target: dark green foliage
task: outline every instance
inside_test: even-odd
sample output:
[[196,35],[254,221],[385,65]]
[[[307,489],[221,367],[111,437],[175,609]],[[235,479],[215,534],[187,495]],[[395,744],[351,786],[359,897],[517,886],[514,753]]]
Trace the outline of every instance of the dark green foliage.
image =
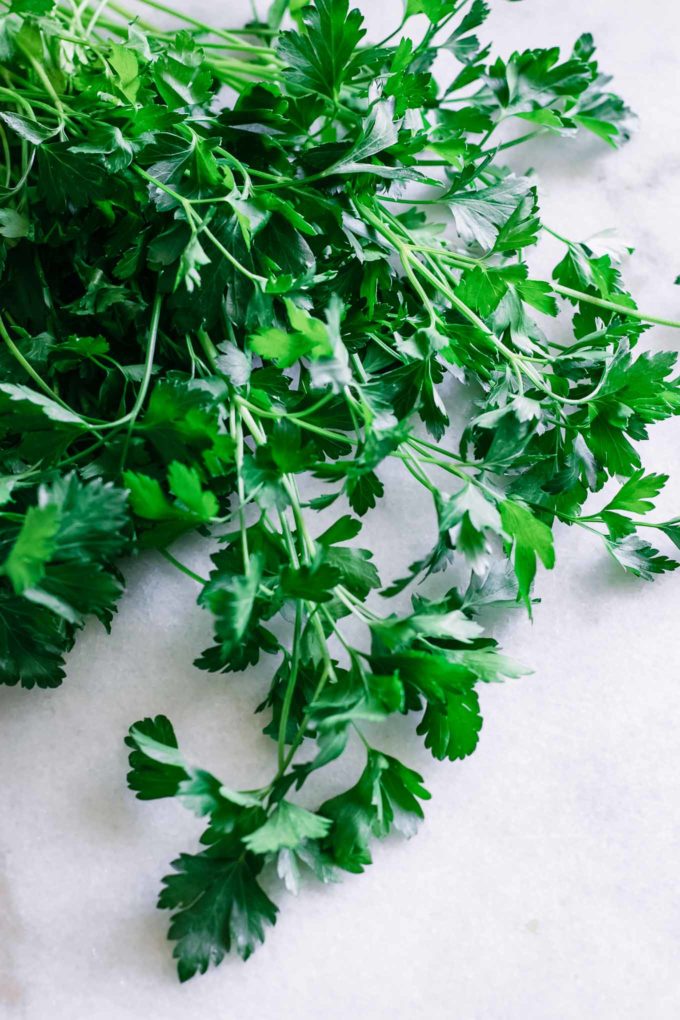
[[[480,610],[533,605],[536,574],[555,565],[554,525],[588,528],[625,571],[650,580],[678,565],[642,538],[650,528],[680,548],[679,520],[647,521],[667,476],[643,472],[639,448],[652,424],[680,412],[674,354],[634,351],[646,327],[612,254],[560,237],[566,249],[550,281],[530,278],[525,256],[544,234],[536,178],[510,173],[503,161],[502,123],[512,118],[522,133],[571,135],[584,128],[612,145],[625,140],[627,109],[598,69],[591,37],[582,35],[566,60],[555,47],[494,58],[479,36],[490,7],[484,0],[406,0],[404,37],[369,44],[361,15],[347,0],[274,1],[267,22],[238,35],[189,21],[189,31],[161,32],[97,4],[58,8],[51,0],[14,0],[0,16],[0,150],[7,159],[0,190],[0,684],[53,688],[65,678],[64,658],[88,616],[109,627],[123,584],[116,562],[143,549],[164,556],[199,585],[198,602],[212,620],[213,642],[195,661],[200,670],[228,674],[258,666],[273,679],[259,710],[277,751],[272,780],[263,788],[239,793],[185,759],[167,718],[144,719],[129,730],[130,787],[142,801],[174,796],[206,823],[200,853],[179,855],[161,893],[182,981],[235,952],[247,959],[278,914],[259,877],[270,860],[287,888],[296,892],[303,872],[325,883],[371,864],[371,843],[394,830],[411,835],[429,795],[419,774],[373,745],[388,718],[408,714],[435,758],[461,759],[474,752],[482,726],[478,686],[524,675],[483,631]],[[395,527],[418,536],[423,553],[403,578],[381,581],[367,541],[356,542],[369,513],[380,503]],[[294,802],[300,786],[361,738],[366,761],[355,784],[311,811]],[[391,597],[453,564],[468,572],[462,586],[433,601],[416,587],[409,612],[397,612]],[[188,532],[213,540],[212,570],[204,579],[181,564],[168,547]],[[574,340],[547,341],[551,317],[572,308]],[[402,495],[410,483],[432,497],[431,515],[412,513]],[[614,477],[619,490],[593,514],[583,504]],[[230,678],[212,677],[204,696],[225,697]],[[468,409],[459,443],[446,430]],[[454,225],[448,240],[441,231],[442,206]],[[349,616],[364,637],[350,637]]]

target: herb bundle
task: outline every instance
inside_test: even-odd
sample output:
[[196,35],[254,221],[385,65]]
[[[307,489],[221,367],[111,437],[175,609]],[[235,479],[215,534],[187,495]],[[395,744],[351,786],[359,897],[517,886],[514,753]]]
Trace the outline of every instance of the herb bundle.
[[[218,963],[231,949],[248,958],[278,914],[258,877],[270,861],[287,889],[296,891],[303,871],[326,883],[370,864],[372,839],[415,830],[429,795],[419,774],[375,745],[376,724],[409,712],[434,758],[462,759],[474,751],[482,724],[476,686],[521,676],[526,670],[501,653],[478,619],[490,607],[531,606],[536,569],[554,567],[553,526],[585,527],[624,570],[646,579],[679,566],[646,540],[652,529],[680,548],[680,519],[654,523],[646,518],[667,477],[643,471],[637,447],[651,424],[680,412],[674,354],[637,352],[639,338],[656,318],[642,313],[625,289],[615,254],[569,238],[550,281],[531,278],[525,254],[548,229],[540,220],[536,181],[504,167],[504,150],[538,134],[593,133],[613,147],[625,140],[629,112],[598,67],[591,37],[583,35],[565,60],[554,47],[493,59],[475,34],[489,12],[485,0],[410,0],[393,35],[372,45],[348,0],[275,0],[265,21],[222,32],[149,0],[146,6],[175,16],[179,30],[166,32],[112,3],[61,5],[52,0],[0,0],[0,507],[0,683],[50,689],[63,682],[65,655],[89,616],[109,627],[124,585],[119,560],[152,549],[197,581],[199,603],[214,620],[214,642],[195,662],[211,673],[244,672],[265,656],[273,678],[261,711],[277,752],[268,786],[239,792],[184,759],[169,720],[160,714],[131,726],[129,785],[142,800],[173,796],[207,822],[198,853],[179,855],[161,893],[182,981]],[[406,575],[383,586],[369,551],[355,544],[364,518],[384,496],[381,466],[389,457],[432,498],[432,549]],[[355,785],[310,811],[296,797],[309,778],[343,754],[350,739],[365,744],[365,766]],[[194,531],[216,546],[209,578],[198,577],[172,554],[173,542]],[[417,585],[456,563],[470,580],[433,599]],[[452,392],[473,408],[454,443],[448,422]],[[518,129],[506,142],[496,132],[508,121]],[[325,529],[316,518],[328,507],[336,516]],[[611,496],[596,496],[613,477]]]

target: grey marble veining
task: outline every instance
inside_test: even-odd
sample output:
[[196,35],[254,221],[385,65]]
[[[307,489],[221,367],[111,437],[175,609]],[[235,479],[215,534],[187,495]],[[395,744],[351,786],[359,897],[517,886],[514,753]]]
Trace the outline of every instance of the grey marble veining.
[[[253,1018],[440,1020],[673,1020],[680,1016],[678,862],[680,847],[680,578],[670,575],[649,586],[622,576],[586,535],[559,531],[557,569],[538,580],[542,597],[532,626],[517,613],[500,622],[499,633],[507,651],[536,669],[532,677],[482,691],[484,731],[478,752],[467,762],[438,764],[422,749],[408,724],[391,729],[386,744],[423,772],[433,795],[421,833],[411,842],[392,840],[376,848],[374,868],[335,887],[305,887],[298,898],[282,896],[280,920],[248,965],[231,959],[206,977],[178,986],[165,937],[168,917],[154,909],[160,879],[176,852],[194,847],[200,824],[174,803],[141,804],[125,788],[124,732],[140,716],[164,712],[173,719],[187,753],[236,787],[268,776],[273,750],[251,713],[267,680],[263,671],[227,678],[202,675],[190,662],[208,640],[209,622],[193,604],[193,583],[153,556],[129,568],[129,589],[109,639],[98,626],[87,627],[70,659],[67,681],[54,693],[0,689],[1,828],[0,837],[0,1020],[249,1020]],[[540,174],[544,218],[554,229],[579,238],[616,225],[638,252],[624,270],[642,307],[680,318],[680,290],[671,284],[680,271],[680,136],[678,132],[680,8],[674,0],[653,0],[643,5],[610,0],[525,0],[517,5],[495,0],[487,30],[500,52],[556,42],[568,46],[583,29],[594,32],[604,67],[639,115],[637,133],[625,149],[615,153],[593,140],[542,141],[514,156],[518,170],[532,164]],[[407,513],[425,515],[420,497],[401,482],[369,527],[386,579],[422,551],[427,531],[403,524]],[[655,427],[645,452],[648,468],[675,473],[658,509],[669,517],[680,507],[680,427],[673,421]],[[213,3],[203,0],[190,7],[207,20],[237,24],[248,10],[248,2]],[[372,32],[378,37],[400,16],[399,0],[364,0]],[[644,341],[650,346],[678,348],[680,334],[657,328]],[[546,273],[559,251],[548,243],[534,265]],[[190,544],[185,555],[201,564],[201,551]]]

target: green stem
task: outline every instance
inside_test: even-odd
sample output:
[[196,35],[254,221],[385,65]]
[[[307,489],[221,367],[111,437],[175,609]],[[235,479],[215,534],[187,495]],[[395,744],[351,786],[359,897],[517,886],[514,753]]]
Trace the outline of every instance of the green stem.
[[310,701],[310,707],[304,715],[292,744],[277,774],[277,779],[284,774],[292,762],[304,738],[312,715],[311,707],[319,698],[325,686],[328,681],[337,682],[337,676],[331,659],[322,625],[317,613],[316,611],[309,620],[316,632],[319,639],[324,665],[324,669]]
[[236,412],[236,408],[233,404],[230,410],[230,426],[232,437],[235,443],[235,460],[237,475],[238,514],[244,572],[247,577],[250,571],[250,561],[248,540],[244,509],[245,501],[245,485],[243,473],[244,455],[244,441],[241,417]]
[[12,172],[10,151],[7,136],[3,126],[0,123],[0,143],[2,150],[3,158],[5,162],[5,188],[9,189],[11,182]]
[[66,119],[65,111],[60,98],[55,90],[49,77],[40,63],[26,50],[22,50],[27,57],[36,74],[44,85],[46,91],[54,103],[59,116],[60,128],[62,127]]
[[42,378],[25,357],[9,335],[2,318],[0,315],[0,337],[3,341],[12,355],[42,392],[65,410],[77,416],[77,413],[72,410]]
[[639,310],[585,293],[553,282],[552,288],[555,292],[563,296],[588,303],[598,307],[610,310],[624,316],[628,316],[638,320],[672,328],[680,329],[680,322],[650,315]]
[[182,563],[165,548],[162,548],[158,550],[163,557],[177,569],[187,576],[195,581],[202,586],[208,585],[208,580],[198,574]]
[[105,423],[96,427],[100,429],[116,428],[127,423],[134,423],[140,412],[146,398],[153,370],[153,363],[155,354],[162,303],[162,296],[158,293],[154,299],[148,337],[143,374],[139,390],[132,409],[127,414],[112,422]]
[[506,150],[521,144],[539,135],[544,133],[541,129],[537,129],[503,143],[496,148],[498,152]]
[[284,764],[286,757],[286,736],[292,703],[298,675],[300,655],[301,616],[302,612],[300,600],[296,604],[296,609],[293,635],[290,671],[282,705],[278,736],[278,766],[280,771],[284,769]]

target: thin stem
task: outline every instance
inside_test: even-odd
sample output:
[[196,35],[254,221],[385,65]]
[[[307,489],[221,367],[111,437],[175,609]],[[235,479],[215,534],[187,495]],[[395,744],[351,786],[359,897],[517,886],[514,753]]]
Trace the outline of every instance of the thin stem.
[[235,443],[235,460],[237,475],[238,514],[244,572],[248,576],[250,569],[250,562],[247,532],[244,509],[245,499],[245,485],[243,473],[244,453],[244,441],[241,417],[236,412],[236,408],[233,404],[230,410],[230,426],[232,437]]
[[18,347],[11,338],[6,328],[2,318],[0,315],[0,336],[12,355],[42,392],[65,410],[77,417],[77,413],[73,411],[43,379],[24,356]]
[[396,36],[403,29],[408,18],[408,14],[404,14],[401,20],[395,29],[381,40],[370,48],[374,50],[380,50]]
[[178,570],[195,581],[202,586],[208,585],[208,580],[204,578],[192,570],[180,561],[164,547],[158,550],[162,556]]
[[140,412],[146,398],[153,370],[153,363],[155,354],[162,303],[162,296],[158,293],[154,299],[149,330],[143,375],[139,390],[132,409],[125,415],[115,421],[96,426],[100,429],[115,428],[126,423],[134,423]]
[[541,129],[536,129],[518,137],[510,140],[499,145],[496,151],[500,152],[516,146],[537,136],[544,133]]
[[2,152],[5,163],[5,187],[10,188],[12,173],[10,150],[7,135],[1,123],[0,125],[0,144],[2,148]]
[[278,736],[278,765],[280,772],[284,767],[286,756],[286,737],[291,708],[298,675],[300,655],[300,641],[302,608],[299,599],[296,604],[295,620],[292,643],[291,666],[282,706]]
[[579,291],[553,282],[552,289],[563,296],[588,303],[592,305],[613,311],[618,314],[631,317],[641,321],[663,326],[680,329],[680,322],[650,315],[642,311]]

